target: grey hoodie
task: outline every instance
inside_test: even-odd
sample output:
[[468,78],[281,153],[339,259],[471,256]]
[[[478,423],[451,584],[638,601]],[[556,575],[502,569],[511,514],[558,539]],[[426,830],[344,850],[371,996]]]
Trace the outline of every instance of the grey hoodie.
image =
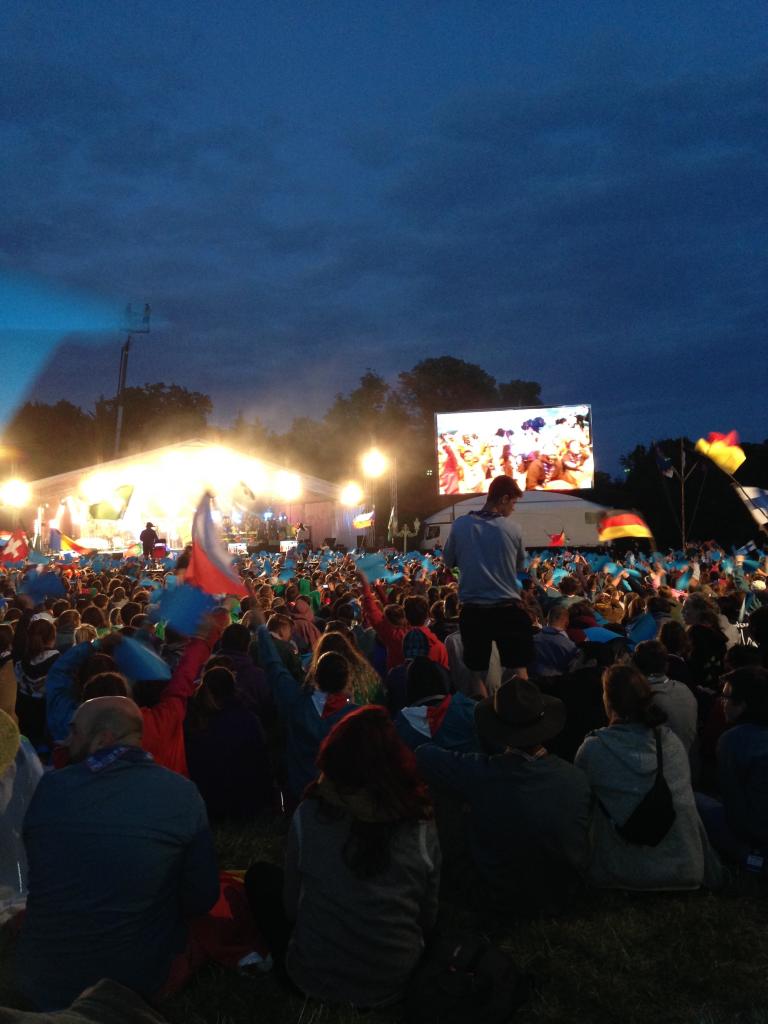
[[657,768],[654,732],[639,724],[618,724],[600,729],[587,736],[576,755],[575,764],[587,774],[593,793],[599,800],[594,810],[592,834],[592,859],[589,873],[592,883],[600,887],[642,890],[671,890],[694,889],[704,885],[715,887],[720,883],[720,866],[711,850],[697,812],[691,784],[688,756],[678,737],[666,726],[660,727],[664,776],[672,794],[676,817],[671,829],[656,848],[628,843],[616,832],[613,823],[623,824],[653,785]]
[[669,728],[678,736],[688,754],[696,737],[698,709],[697,701],[689,687],[664,675],[647,677],[653,694],[654,703],[667,714]]

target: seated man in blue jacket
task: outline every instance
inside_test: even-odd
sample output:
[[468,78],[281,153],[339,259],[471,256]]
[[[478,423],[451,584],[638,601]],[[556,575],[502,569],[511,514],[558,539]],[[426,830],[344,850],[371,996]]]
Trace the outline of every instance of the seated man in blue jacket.
[[43,1011],[67,1007],[80,992],[107,977],[150,997],[164,988],[176,959],[184,954],[188,940],[188,920],[206,913],[219,899],[218,868],[203,802],[194,784],[177,773],[157,765],[142,748],[143,717],[137,705],[129,698],[112,696],[92,699],[79,707],[72,726],[71,755],[75,764],[42,777],[25,819],[24,839],[29,865],[29,895],[17,951],[16,979],[23,993]]
[[316,667],[313,686],[299,684],[283,663],[264,620],[263,612],[258,606],[252,609],[252,623],[258,627],[259,659],[274,698],[278,716],[286,731],[285,770],[288,794],[298,804],[306,786],[317,777],[316,757],[321,743],[332,727],[357,706],[352,700],[353,686],[349,664],[343,656],[335,652],[327,652],[320,657]]
[[406,682],[407,705],[401,709],[395,718],[394,725],[401,739],[413,750],[427,742],[432,742],[445,749],[467,752],[480,750],[474,723],[475,701],[461,693],[451,694],[447,692],[447,677],[442,667],[426,657],[417,657],[411,661],[408,667]]

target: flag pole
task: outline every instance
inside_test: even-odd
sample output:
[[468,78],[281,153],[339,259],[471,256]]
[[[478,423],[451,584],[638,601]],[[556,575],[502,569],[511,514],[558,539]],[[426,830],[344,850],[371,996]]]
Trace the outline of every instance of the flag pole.
[[[659,447],[656,441],[652,441],[657,464],[661,477],[671,480],[673,476],[681,477],[677,470],[673,465],[671,461]],[[665,483],[662,481],[661,486],[672,517],[676,525],[680,528],[680,518],[676,509],[671,495]],[[662,466],[659,460],[660,455],[669,465],[669,476]]]
[[[761,509],[758,509],[740,482],[736,480],[732,473],[727,473],[734,487],[740,495],[751,515],[753,510],[762,512],[765,520],[763,524],[758,523],[758,529],[768,533],[768,513]],[[752,515],[753,520],[756,518]]]
[[681,547],[684,553],[687,541],[686,532],[686,516],[685,485],[688,479],[695,469],[695,462],[689,471],[686,473],[685,468],[686,464],[684,438],[680,437],[680,469],[679,473],[680,485],[681,521]]

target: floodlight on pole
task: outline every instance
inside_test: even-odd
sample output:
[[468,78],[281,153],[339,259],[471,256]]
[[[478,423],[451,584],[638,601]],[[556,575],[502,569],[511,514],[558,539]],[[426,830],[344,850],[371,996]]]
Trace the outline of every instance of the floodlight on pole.
[[367,478],[374,479],[383,475],[387,469],[389,464],[387,457],[381,451],[376,448],[372,448],[363,455],[361,461],[364,474]]
[[364,492],[362,487],[354,481],[349,481],[342,489],[340,493],[340,500],[342,504],[348,507],[356,507],[360,505],[364,497]]
[[12,478],[3,483],[0,487],[0,503],[9,507],[18,509],[26,507],[29,503],[31,498],[31,489],[27,483],[17,478]]

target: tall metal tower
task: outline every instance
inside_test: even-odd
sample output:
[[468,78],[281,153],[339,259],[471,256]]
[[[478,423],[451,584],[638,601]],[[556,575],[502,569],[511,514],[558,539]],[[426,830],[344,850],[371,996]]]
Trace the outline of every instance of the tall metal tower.
[[142,314],[134,314],[130,303],[126,309],[126,329],[128,333],[126,340],[121,349],[118,389],[116,396],[116,419],[114,456],[119,458],[124,409],[124,394],[126,383],[127,368],[132,338],[135,334],[149,334],[151,310],[149,304],[145,303]]

